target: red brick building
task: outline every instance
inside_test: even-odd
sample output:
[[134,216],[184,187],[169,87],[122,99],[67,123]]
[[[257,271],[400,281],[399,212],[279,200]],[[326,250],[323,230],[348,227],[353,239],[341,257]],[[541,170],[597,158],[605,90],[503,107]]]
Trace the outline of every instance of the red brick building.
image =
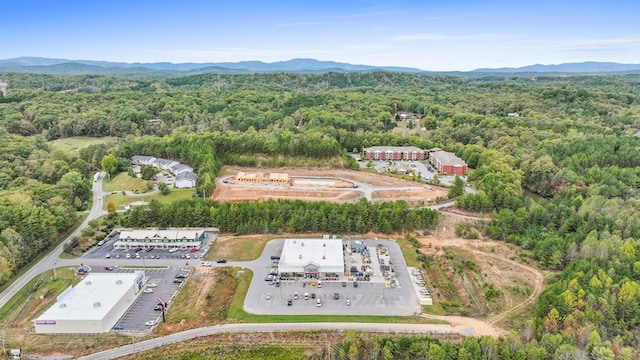
[[447,152],[442,150],[438,148],[428,150],[429,160],[434,167],[441,173],[447,175],[454,175],[463,176],[467,174],[467,164],[453,153]]
[[426,158],[425,151],[419,148],[410,146],[410,147],[379,146],[378,146],[368,147],[363,149],[363,157],[367,160],[423,160]]

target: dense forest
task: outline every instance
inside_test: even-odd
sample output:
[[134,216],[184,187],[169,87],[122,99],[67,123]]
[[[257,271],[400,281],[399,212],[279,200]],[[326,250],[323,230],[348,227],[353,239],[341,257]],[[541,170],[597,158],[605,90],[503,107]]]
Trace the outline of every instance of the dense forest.
[[[411,145],[423,148],[440,147],[458,154],[474,169],[469,176],[479,193],[458,197],[457,207],[490,214],[491,221],[481,230],[486,236],[512,243],[530,252],[540,266],[560,272],[539,300],[530,320],[518,326],[512,339],[504,339],[510,351],[497,351],[493,357],[460,354],[433,358],[452,359],[625,359],[639,356],[628,349],[640,347],[640,132],[640,75],[595,75],[549,76],[545,75],[429,76],[379,72],[366,73],[206,75],[151,81],[95,76],[57,76],[18,74],[0,74],[9,84],[6,98],[0,98],[0,136],[5,149],[0,160],[0,263],[0,283],[55,239],[55,234],[70,225],[72,212],[83,209],[90,194],[88,172],[106,154],[116,154],[123,167],[132,154],[163,156],[191,165],[199,172],[198,188],[212,193],[214,180],[223,165],[286,165],[291,158],[329,166],[354,166],[345,153],[375,145]],[[410,210],[404,203],[335,205],[322,203],[280,202],[222,204],[198,199],[166,205],[152,203],[147,212],[136,210],[120,219],[127,226],[212,224],[233,233],[296,231],[358,232],[372,230],[388,233],[428,228],[438,218],[434,212]],[[76,159],[49,150],[46,141],[75,135],[120,137],[121,142],[84,148]],[[400,227],[394,223],[382,227],[374,220],[386,212],[416,218]],[[520,348],[533,348],[537,355],[521,355]],[[411,113],[411,120],[400,120],[397,113]]]

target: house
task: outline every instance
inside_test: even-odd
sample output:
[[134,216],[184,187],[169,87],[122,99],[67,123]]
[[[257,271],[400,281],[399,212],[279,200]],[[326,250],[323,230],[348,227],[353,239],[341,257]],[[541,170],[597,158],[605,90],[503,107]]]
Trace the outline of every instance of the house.
[[395,146],[375,146],[363,149],[363,157],[368,160],[425,160],[425,151],[417,147],[409,146],[405,147]]
[[176,176],[175,187],[180,188],[192,188],[196,186],[197,179],[197,175],[190,166],[179,163],[179,162],[167,159],[148,156],[135,155],[131,159],[132,163],[140,166],[145,165],[153,166],[160,170],[172,172]]
[[175,187],[178,188],[192,188],[196,186],[197,178],[197,174],[192,171],[187,171],[177,174],[175,183]]
[[131,158],[133,164],[141,166],[144,165],[156,166],[155,165],[156,158],[151,156],[144,156],[136,155]]
[[467,174],[467,164],[453,153],[448,152],[442,150],[438,148],[428,150],[429,156],[429,160],[436,169],[441,173],[447,175],[455,175],[462,176]]

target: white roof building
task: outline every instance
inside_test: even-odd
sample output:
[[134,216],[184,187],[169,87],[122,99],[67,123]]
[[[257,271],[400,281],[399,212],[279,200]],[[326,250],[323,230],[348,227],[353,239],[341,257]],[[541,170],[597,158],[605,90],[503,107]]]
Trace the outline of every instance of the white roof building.
[[138,295],[144,279],[144,272],[140,271],[135,273],[96,273],[87,275],[83,280],[74,287],[69,287],[58,296],[55,304],[34,320],[35,329],[36,333],[60,334],[65,333],[102,333],[110,331],[117,322],[132,304]]
[[218,231],[214,228],[155,228],[151,229],[117,229],[118,237],[113,245],[114,249],[132,249],[139,248],[146,249],[150,248],[161,249],[167,249],[176,248],[183,249],[200,248],[202,240],[207,236],[205,231]]
[[335,273],[337,274],[344,273],[344,256],[343,243],[341,239],[286,239],[283,248],[278,267],[279,273],[303,273],[310,276],[317,274]]

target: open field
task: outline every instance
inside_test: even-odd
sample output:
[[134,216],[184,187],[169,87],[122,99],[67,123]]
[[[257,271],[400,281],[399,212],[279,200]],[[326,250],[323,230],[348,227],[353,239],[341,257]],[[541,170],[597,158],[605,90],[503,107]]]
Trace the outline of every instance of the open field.
[[124,206],[128,204],[135,205],[144,205],[152,200],[156,200],[162,203],[170,203],[170,202],[192,198],[195,189],[180,189],[172,188],[167,196],[157,192],[150,194],[144,194],[132,196],[124,195],[120,192],[118,192],[105,196],[104,201],[104,208],[106,211],[106,203],[111,201],[115,204],[117,209],[120,210],[124,209]]
[[77,154],[80,149],[96,144],[108,143],[117,140],[117,138],[111,137],[84,137],[81,136],[77,137],[72,137],[54,140],[49,143],[53,151],[61,151],[69,155],[73,154]]
[[104,191],[110,192],[115,191],[133,191],[141,194],[149,191],[146,184],[149,182],[142,179],[129,176],[127,172],[123,172],[112,178],[108,183],[105,178],[104,181]]

